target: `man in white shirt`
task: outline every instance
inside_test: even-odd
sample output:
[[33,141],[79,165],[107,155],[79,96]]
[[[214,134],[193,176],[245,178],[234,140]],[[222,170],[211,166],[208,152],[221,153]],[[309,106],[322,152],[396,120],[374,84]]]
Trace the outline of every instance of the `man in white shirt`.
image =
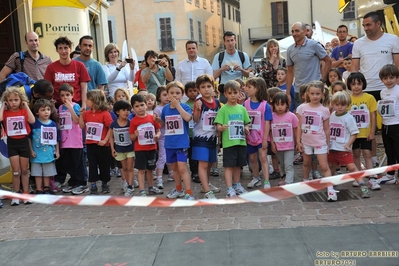
[[176,70],[175,81],[179,81],[184,85],[188,82],[196,80],[198,76],[204,74],[208,74],[213,76],[213,71],[211,66],[209,62],[205,59],[198,56],[198,45],[196,41],[190,40],[186,42],[186,50],[188,58],[181,61],[177,64]]

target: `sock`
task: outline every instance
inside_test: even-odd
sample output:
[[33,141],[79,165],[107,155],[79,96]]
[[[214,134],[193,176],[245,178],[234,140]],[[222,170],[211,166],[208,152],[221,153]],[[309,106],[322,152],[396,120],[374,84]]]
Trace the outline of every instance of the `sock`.
[[162,176],[158,176],[157,178],[158,180],[162,180],[164,178]]
[[186,192],[186,194],[188,194],[192,196],[193,194],[191,189],[187,189]]
[[182,191],[182,185],[176,185],[176,190],[178,191]]

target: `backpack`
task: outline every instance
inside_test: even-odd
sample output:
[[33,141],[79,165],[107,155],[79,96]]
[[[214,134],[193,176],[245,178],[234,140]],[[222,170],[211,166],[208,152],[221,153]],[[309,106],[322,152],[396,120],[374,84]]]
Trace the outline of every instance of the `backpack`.
[[[219,68],[221,68],[224,57],[224,53],[226,52],[222,51],[224,52],[220,52],[218,58],[219,64]],[[245,57],[243,52],[238,50],[238,52],[242,65],[244,65],[245,59]]]
[[11,86],[18,86],[23,87],[26,94],[29,100],[31,100],[31,94],[32,96],[31,88],[36,82],[36,81],[30,78],[26,73],[22,72],[17,72],[19,73],[13,73],[8,76],[4,81],[0,83],[0,97],[7,88]]

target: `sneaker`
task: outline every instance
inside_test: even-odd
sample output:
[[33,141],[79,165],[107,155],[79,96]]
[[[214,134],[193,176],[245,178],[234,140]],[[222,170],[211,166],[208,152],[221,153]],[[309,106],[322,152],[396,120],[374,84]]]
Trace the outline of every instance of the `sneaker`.
[[111,169],[110,172],[110,177],[114,177],[116,174],[116,173],[115,169]]
[[102,192],[103,194],[107,194],[110,193],[110,189],[108,185],[106,184],[102,184]]
[[3,204],[1,200],[0,201],[0,208],[4,207],[3,206]]
[[216,199],[216,198],[213,191],[211,189],[209,192],[205,193],[204,198],[207,199]]
[[133,186],[134,188],[138,188],[139,186],[138,181],[139,180],[135,179],[133,181]]
[[394,176],[390,175],[386,174],[388,175],[386,175],[377,180],[378,183],[381,184],[396,184],[396,178]]
[[252,181],[251,182],[247,184],[247,188],[251,188],[258,187],[261,185],[261,178],[259,177],[253,177]]
[[155,187],[149,188],[148,193],[149,191],[149,195],[159,195],[164,193],[163,191],[154,186]]
[[209,183],[210,190],[214,192],[212,193],[220,193],[221,189],[213,185],[214,184]]
[[185,194],[184,190],[180,191],[178,191],[175,189],[174,188],[171,192],[166,195],[167,198],[181,198],[185,196]]
[[126,180],[125,178],[125,180],[121,180],[121,187],[124,192],[125,192],[128,186],[128,184]]
[[330,190],[332,191],[328,191],[327,194],[328,194],[327,201],[329,202],[333,202],[337,201],[337,192],[338,192],[340,191]]
[[267,180],[265,180],[264,183],[264,189],[268,189],[271,188],[271,185],[269,181]]
[[41,190],[36,190],[35,192],[35,196],[36,195],[44,194],[45,193]]
[[158,179],[156,187],[159,189],[164,189],[163,180],[162,179]]
[[240,182],[239,184],[235,186],[233,184],[234,191],[235,189],[236,195],[238,195],[243,194],[249,192],[243,188]]
[[359,183],[355,180],[354,182],[353,180],[352,186],[355,187],[359,187]]
[[270,180],[279,179],[281,178],[280,172],[274,171],[269,175],[269,178]]
[[212,174],[210,175],[217,177],[215,176],[219,176],[219,169],[217,168],[213,168]]
[[54,193],[56,193],[61,192],[61,188],[62,184],[58,182],[54,182],[53,185],[53,187],[52,188]]
[[287,183],[285,183],[285,179],[281,179],[283,180],[279,181],[278,186],[283,186]]
[[88,186],[85,186],[81,185],[77,187],[72,190],[71,193],[75,195],[78,195],[89,192],[90,190]]
[[166,180],[170,181],[174,181],[173,173],[169,173],[168,175],[168,179]]
[[200,179],[198,174],[194,174],[192,177],[192,181],[195,183],[201,183]]
[[12,199],[11,202],[11,206],[16,206],[20,205],[20,200],[18,199]]
[[360,189],[361,190],[361,194],[362,198],[369,198],[371,197],[371,193],[366,185],[362,185]]
[[143,197],[147,197],[147,195],[145,191],[141,191],[143,192],[140,192],[140,196]]
[[313,173],[313,179],[320,179],[324,177],[316,170],[314,170]]
[[338,175],[342,174],[342,172],[340,168],[337,168],[335,172],[336,175]]
[[303,158],[301,154],[294,160],[293,164],[294,162],[295,166],[297,164],[302,164],[303,162]]
[[98,195],[98,190],[97,186],[91,186],[90,191],[90,195]]
[[43,190],[42,194],[47,195],[54,195],[54,192],[51,190]]
[[193,195],[187,194],[185,196],[185,200],[195,200],[195,197]]
[[381,188],[381,186],[379,185],[377,180],[375,179],[369,179],[368,184],[367,182],[368,187],[372,190],[380,190]]
[[26,205],[32,204],[32,201],[28,200],[23,200],[23,203]]
[[237,195],[237,194],[235,190],[236,189],[228,189],[226,195],[227,198],[232,197],[238,196]]
[[122,176],[120,169],[118,168],[116,172],[116,175],[118,178]]
[[132,188],[127,188],[125,191],[124,196],[128,197],[132,197],[133,196],[134,188],[130,189]]
[[67,193],[71,193],[72,191],[75,187],[73,186],[67,186],[63,188],[62,191],[62,192]]

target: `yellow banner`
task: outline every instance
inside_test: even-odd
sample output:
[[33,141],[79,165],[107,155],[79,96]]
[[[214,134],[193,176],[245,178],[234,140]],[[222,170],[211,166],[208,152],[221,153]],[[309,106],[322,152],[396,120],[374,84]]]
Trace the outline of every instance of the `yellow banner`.
[[339,0],[338,3],[339,12],[342,13],[343,11],[346,7],[351,1],[352,0]]
[[68,7],[84,9],[88,6],[94,2],[94,0],[33,0],[32,7],[32,8],[43,7]]

